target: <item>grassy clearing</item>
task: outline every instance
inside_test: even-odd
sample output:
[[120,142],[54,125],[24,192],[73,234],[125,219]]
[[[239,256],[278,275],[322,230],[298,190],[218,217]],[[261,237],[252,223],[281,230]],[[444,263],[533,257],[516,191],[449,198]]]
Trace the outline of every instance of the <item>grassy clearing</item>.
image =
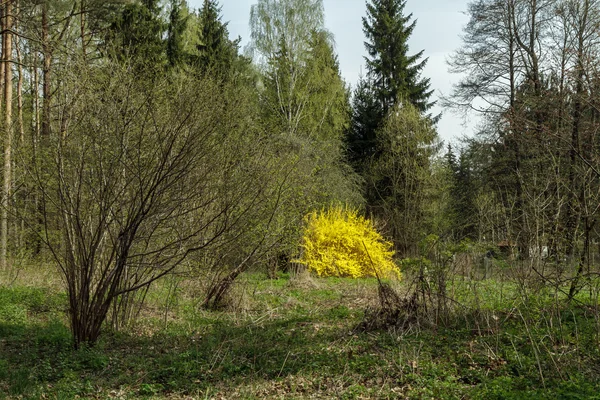
[[[192,282],[163,283],[150,291],[138,322],[123,332],[106,331],[96,348],[73,351],[66,321],[66,297],[55,285],[27,284],[25,277],[0,288],[0,398],[101,398],[198,399],[329,398],[355,399],[372,398],[472,399],[542,398],[555,399],[600,398],[600,348],[598,311],[588,294],[581,294],[580,303],[563,309],[549,291],[523,297],[518,285],[491,280],[475,282],[460,279],[452,284],[452,293],[461,304],[445,326],[414,328],[404,332],[359,332],[354,329],[362,320],[365,309],[376,304],[377,288],[375,280],[323,279],[294,280],[283,274],[278,280],[268,280],[261,274],[247,274],[238,285],[234,311],[209,312],[198,309],[199,298]],[[167,293],[174,293],[169,302],[165,300]]]

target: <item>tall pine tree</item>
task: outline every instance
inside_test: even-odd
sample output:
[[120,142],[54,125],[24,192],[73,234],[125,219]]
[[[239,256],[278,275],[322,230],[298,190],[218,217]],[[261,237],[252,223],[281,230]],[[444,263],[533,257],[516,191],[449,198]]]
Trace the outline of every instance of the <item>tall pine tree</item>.
[[365,46],[368,54],[366,58],[367,74],[354,92],[352,125],[346,136],[349,156],[356,171],[360,173],[366,182],[365,189],[368,211],[387,222],[391,236],[399,253],[407,255],[414,253],[421,232],[420,228],[425,222],[424,204],[431,173],[429,159],[437,150],[438,142],[432,119],[426,113],[434,104],[429,100],[432,93],[429,79],[420,77],[427,60],[421,60],[423,51],[409,56],[408,40],[414,29],[416,22],[411,20],[413,15],[404,15],[405,0],[370,0],[367,4],[367,14],[363,19],[363,31],[367,39]]
[[230,73],[238,54],[239,40],[231,41],[228,34],[227,23],[221,22],[221,8],[216,0],[204,0],[203,6],[200,11],[199,15],[200,23],[200,44],[197,45],[199,55],[197,59],[197,66],[203,73],[208,71],[222,77],[226,76]]
[[458,160],[450,144],[445,157],[446,165],[450,173],[449,192],[450,197],[449,202],[448,216],[450,224],[451,236],[455,241],[460,241],[464,239],[477,239],[477,227],[476,223],[477,213],[477,208],[475,204],[475,199],[477,192],[476,183],[472,173],[473,165],[473,149],[470,147],[460,150]]
[[144,0],[125,5],[120,15],[113,21],[109,30],[107,43],[118,60],[130,62],[139,70],[153,70],[164,65],[165,61],[165,43],[163,36],[166,27],[160,15],[161,9],[158,0]]
[[408,40],[416,25],[416,21],[411,22],[412,14],[404,15],[405,0],[372,0],[367,5],[367,16],[363,18],[363,31],[367,39],[365,46],[368,54],[366,58],[367,76],[361,80],[354,92],[352,126],[347,135],[347,144],[351,161],[359,173],[364,163],[376,154],[376,131],[383,126],[384,121],[391,109],[400,102],[407,101],[422,113],[427,112],[434,104],[430,99],[432,92],[429,78],[421,78],[421,73],[428,59],[421,60],[423,51],[409,56]]
[[376,148],[376,131],[383,118],[381,110],[377,103],[372,83],[366,78],[361,78],[354,92],[352,103],[352,119],[350,129],[348,130],[346,138],[349,161],[355,168],[357,172],[362,173],[364,161],[370,159],[375,152]]
[[183,36],[185,32],[187,23],[187,17],[184,17],[182,8],[186,6],[185,1],[179,0],[171,0],[170,3],[171,10],[170,10],[167,34],[167,49],[166,47],[167,58],[170,66],[176,66],[184,61],[184,47]]
[[367,4],[367,16],[363,18],[363,31],[367,39],[365,46],[369,56],[366,59],[368,74],[371,78],[374,86],[375,94],[384,117],[390,109],[400,101],[408,101],[423,113],[430,109],[433,104],[429,99],[432,93],[430,89],[430,80],[420,76],[428,59],[420,60],[423,54],[423,50],[413,55],[409,55],[408,40],[416,25],[416,21],[411,22],[412,14],[405,16],[403,11],[407,0],[371,0],[371,4]]

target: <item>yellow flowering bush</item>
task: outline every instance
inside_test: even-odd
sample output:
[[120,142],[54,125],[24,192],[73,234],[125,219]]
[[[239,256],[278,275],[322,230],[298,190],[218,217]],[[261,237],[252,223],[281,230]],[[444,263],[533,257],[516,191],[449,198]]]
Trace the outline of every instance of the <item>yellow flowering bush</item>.
[[303,239],[303,250],[302,257],[297,261],[305,265],[320,276],[350,277],[354,278],[375,276],[375,270],[380,277],[400,276],[399,270],[392,259],[394,254],[391,243],[387,241],[379,234],[370,220],[360,216],[356,210],[337,206],[323,211],[310,213],[306,218],[306,224]]

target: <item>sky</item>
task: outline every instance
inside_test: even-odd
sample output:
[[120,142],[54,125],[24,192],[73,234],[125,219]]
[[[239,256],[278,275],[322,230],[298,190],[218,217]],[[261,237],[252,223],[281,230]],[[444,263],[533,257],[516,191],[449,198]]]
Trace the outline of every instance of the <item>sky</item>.
[[[469,0],[407,0],[405,13],[412,13],[417,22],[415,30],[409,40],[409,54],[424,50],[423,58],[429,58],[421,76],[431,78],[431,87],[434,91],[433,97],[437,99],[441,95],[447,95],[451,92],[452,86],[460,77],[449,72],[446,60],[453,51],[460,47],[462,29],[469,19],[465,14]],[[326,27],[334,36],[342,74],[347,83],[354,87],[360,75],[365,72],[364,59],[366,52],[363,44],[365,40],[362,30],[362,17],[366,15],[366,0],[323,0],[325,9]],[[251,7],[258,0],[221,0],[223,21],[228,23],[228,27],[231,38],[242,37],[242,47],[248,43],[250,35],[248,22]],[[447,142],[473,133],[474,118],[467,120],[449,110],[436,106],[432,114],[443,113],[437,127],[441,139]],[[202,0],[189,0],[190,7],[196,9],[200,7]]]

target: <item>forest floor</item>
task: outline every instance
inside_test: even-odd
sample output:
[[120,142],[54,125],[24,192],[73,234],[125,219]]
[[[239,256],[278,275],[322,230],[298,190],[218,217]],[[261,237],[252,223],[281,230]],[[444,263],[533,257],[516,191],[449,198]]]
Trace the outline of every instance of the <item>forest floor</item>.
[[293,399],[316,398],[365,399],[511,399],[536,398],[561,399],[600,398],[600,323],[597,304],[587,293],[569,306],[545,289],[526,294],[517,285],[491,279],[476,281],[461,278],[450,284],[456,309],[445,322],[399,330],[362,331],[358,329],[367,309],[377,306],[377,281],[370,279],[291,279],[285,274],[272,281],[260,273],[246,274],[236,289],[238,301],[227,311],[213,312],[200,309],[198,291],[190,281],[167,280],[150,290],[136,324],[119,332],[107,330],[94,348],[73,350],[66,317],[67,298],[57,279],[30,270],[8,284],[0,279],[0,399],[70,399],[77,398],[114,399],[142,398],[155,399]]

